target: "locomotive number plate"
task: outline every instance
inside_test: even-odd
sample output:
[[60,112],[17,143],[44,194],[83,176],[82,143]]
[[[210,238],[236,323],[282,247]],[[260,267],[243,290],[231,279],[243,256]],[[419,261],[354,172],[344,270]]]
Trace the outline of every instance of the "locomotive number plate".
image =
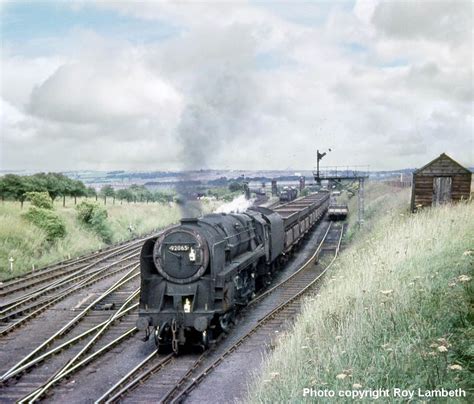
[[169,250],[172,251],[178,252],[181,251],[189,251],[190,247],[189,245],[171,245],[170,247],[169,245]]

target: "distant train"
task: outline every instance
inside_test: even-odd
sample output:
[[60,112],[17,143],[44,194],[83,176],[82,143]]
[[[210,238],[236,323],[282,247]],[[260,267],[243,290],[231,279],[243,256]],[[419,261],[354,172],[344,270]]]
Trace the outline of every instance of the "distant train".
[[330,204],[328,210],[328,216],[330,220],[345,220],[348,214],[348,206],[345,204]]
[[298,192],[296,188],[292,187],[283,187],[285,188],[281,191],[279,199],[282,202],[288,202],[296,199],[298,195]]
[[166,231],[158,237],[146,241],[142,249],[140,258],[141,278],[141,288],[137,329],[145,331],[147,339],[153,336],[158,347],[169,347],[176,353],[184,345],[197,345],[206,348],[216,333],[227,330],[239,307],[245,306],[259,290],[269,284],[273,276],[287,259],[289,253],[303,237],[326,213],[329,203],[329,193],[318,193],[277,206],[273,210],[261,207],[252,208],[241,214],[209,214],[201,218],[183,219],[180,225]]

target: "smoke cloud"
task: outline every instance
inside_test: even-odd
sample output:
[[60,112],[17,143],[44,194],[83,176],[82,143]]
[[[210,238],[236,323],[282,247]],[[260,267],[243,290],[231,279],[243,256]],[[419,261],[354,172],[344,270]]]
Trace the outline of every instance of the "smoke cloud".
[[216,209],[215,213],[243,213],[252,206],[256,199],[251,199],[249,200],[245,198],[245,195],[242,195],[235,198],[230,202],[222,205],[217,209]]
[[196,211],[197,202],[189,203],[196,191],[193,187],[194,179],[191,170],[211,168],[217,158],[231,154],[234,143],[241,144],[249,141],[247,127],[255,110],[257,95],[255,94],[256,82],[252,75],[244,69],[237,71],[227,65],[208,67],[196,80],[190,92],[189,102],[185,107],[176,130],[176,136],[179,146],[179,154],[183,173],[180,179],[181,183],[176,188],[182,202],[182,216],[189,216]]

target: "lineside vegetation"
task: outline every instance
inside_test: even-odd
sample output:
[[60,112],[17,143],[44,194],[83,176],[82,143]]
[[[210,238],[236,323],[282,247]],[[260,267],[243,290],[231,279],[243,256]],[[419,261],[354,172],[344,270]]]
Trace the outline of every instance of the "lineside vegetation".
[[345,402],[347,398],[312,398],[303,396],[303,389],[312,388],[316,390],[393,389],[463,389],[467,391],[473,387],[472,367],[474,352],[472,346],[474,335],[472,308],[473,294],[472,278],[474,253],[474,204],[467,203],[426,210],[416,215],[408,214],[408,190],[390,194],[375,188],[372,195],[380,194],[369,203],[367,221],[363,229],[357,232],[352,245],[344,251],[326,278],[320,290],[306,299],[301,314],[292,328],[280,338],[274,351],[265,361],[263,369],[250,389],[248,402]]
[[[140,203],[100,205],[100,212],[87,218],[91,220],[87,224],[79,219],[80,213],[72,200],[66,200],[66,208],[59,203],[54,204],[54,210],[41,208],[26,200],[23,208],[15,201],[5,201],[0,204],[0,281],[32,270],[34,264],[36,269],[62,260],[91,252],[103,247],[108,243],[116,243],[149,233],[154,230],[163,228],[179,221],[181,215],[179,206],[175,203],[170,202],[162,203]],[[59,219],[65,230],[61,237],[51,237],[53,230],[57,230],[50,216],[54,214]],[[202,201],[202,208],[206,213],[215,209],[217,203]],[[13,271],[10,271],[9,257],[14,258]],[[93,200],[89,199],[89,204],[94,204]]]

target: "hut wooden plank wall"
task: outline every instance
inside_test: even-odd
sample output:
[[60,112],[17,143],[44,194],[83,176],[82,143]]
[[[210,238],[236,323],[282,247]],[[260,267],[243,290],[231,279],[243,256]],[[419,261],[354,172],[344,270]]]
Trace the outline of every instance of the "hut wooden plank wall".
[[423,207],[434,206],[449,202],[455,202],[464,199],[469,199],[470,195],[472,174],[470,170],[462,166],[447,155],[443,153],[437,158],[413,173],[411,207],[412,212],[418,208]]

